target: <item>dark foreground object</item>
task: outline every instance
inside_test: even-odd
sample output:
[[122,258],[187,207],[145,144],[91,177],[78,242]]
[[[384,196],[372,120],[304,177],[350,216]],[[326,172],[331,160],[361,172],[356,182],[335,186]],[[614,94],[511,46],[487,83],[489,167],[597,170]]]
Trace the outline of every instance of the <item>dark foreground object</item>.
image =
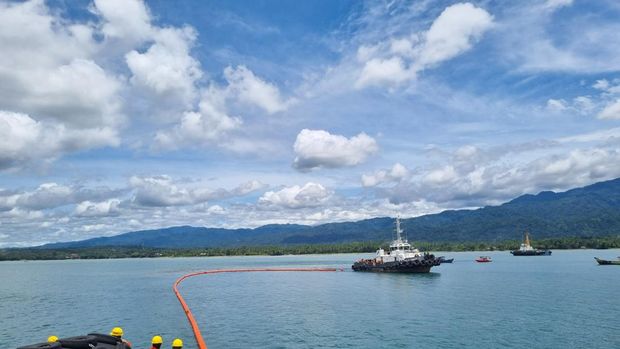
[[442,263],[439,259],[434,257],[431,253],[430,255],[425,255],[424,259],[418,259],[398,261],[382,263],[378,263],[373,259],[363,259],[356,262],[351,266],[354,271],[375,272],[406,273],[429,273],[432,266],[438,266]]
[[608,260],[600,259],[596,257],[594,257],[598,264],[601,265],[620,265],[620,260]]
[[17,348],[18,349],[131,349],[131,347],[115,337],[103,334],[93,333],[85,336],[72,337],[59,339],[57,342],[50,343],[46,342],[24,346]]
[[513,256],[550,256],[552,252],[551,250],[533,250],[527,251],[515,250],[510,252]]

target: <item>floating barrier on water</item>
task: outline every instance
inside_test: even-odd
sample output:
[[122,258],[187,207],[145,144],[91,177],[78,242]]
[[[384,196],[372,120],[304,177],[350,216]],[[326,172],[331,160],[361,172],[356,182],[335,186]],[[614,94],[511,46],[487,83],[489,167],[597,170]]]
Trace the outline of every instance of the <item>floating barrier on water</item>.
[[177,279],[173,285],[173,290],[179,301],[187,317],[195,337],[195,339],[199,349],[208,349],[203,336],[202,335],[195,319],[189,307],[184,299],[179,292],[178,287],[181,282],[188,278],[196,276],[210,274],[229,273],[252,272],[331,272],[342,271],[342,269],[332,268],[263,268],[261,269],[230,269],[210,270],[191,273],[184,275]]

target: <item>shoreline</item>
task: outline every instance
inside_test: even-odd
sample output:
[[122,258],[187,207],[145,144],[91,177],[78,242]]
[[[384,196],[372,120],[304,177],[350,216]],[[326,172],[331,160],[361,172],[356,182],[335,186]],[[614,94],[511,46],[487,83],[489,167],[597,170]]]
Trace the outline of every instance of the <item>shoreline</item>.
[[[358,255],[364,253],[374,253],[372,252],[336,252],[334,253],[319,253],[297,254],[275,255],[260,254],[254,255],[221,255],[199,256],[167,256],[145,257],[121,257],[99,258],[82,258],[50,259],[0,259],[0,263],[5,262],[41,262],[52,261],[56,262],[61,261],[95,261],[116,260],[139,259],[172,259],[195,258],[226,258],[249,257],[272,257],[276,258],[281,257],[310,256],[337,255]],[[429,251],[429,253],[479,253],[481,254],[499,252],[508,252],[511,250],[478,250],[456,251],[438,251]],[[575,251],[609,251],[618,250],[620,253],[620,247],[616,247],[605,249],[585,248],[578,248],[556,249],[552,251],[568,252]]]
[[[164,248],[125,246],[112,246],[90,247],[58,249],[44,249],[39,247],[23,248],[10,248],[0,249],[0,261],[41,260],[111,259],[144,258],[212,257],[241,256],[279,256],[374,253],[378,247],[386,247],[385,242],[367,241],[335,244],[284,245],[225,247],[193,248]],[[510,251],[518,248],[520,241],[506,241],[502,242],[412,242],[420,251],[437,252],[477,252]],[[534,246],[539,249],[562,250],[581,250],[586,249],[603,250],[620,248],[620,236],[610,236],[608,237],[543,239],[535,241]]]

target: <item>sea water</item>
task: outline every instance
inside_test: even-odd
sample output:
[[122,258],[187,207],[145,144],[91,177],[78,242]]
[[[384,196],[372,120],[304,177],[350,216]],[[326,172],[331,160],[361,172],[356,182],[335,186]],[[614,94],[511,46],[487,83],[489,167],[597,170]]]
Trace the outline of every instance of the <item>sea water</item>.
[[[239,273],[201,276],[186,280],[180,289],[196,317],[209,348],[566,348],[620,348],[620,266],[598,266],[592,257],[614,258],[620,255],[620,250],[580,250],[576,251],[554,251],[552,256],[514,257],[507,252],[484,252],[441,253],[455,262],[434,267],[431,274],[380,274],[351,272],[352,261],[372,254],[352,254],[266,257],[224,257],[0,262],[0,348],[11,348],[43,341],[50,335],[73,336],[94,332],[108,332],[112,327],[121,326],[136,348],[148,348],[150,339],[154,334],[162,334],[167,349],[174,337],[183,338],[186,348],[197,348],[187,321],[171,288],[175,279],[187,272],[225,268],[294,267],[342,267],[346,271],[331,273]],[[476,263],[473,259],[482,254],[492,256],[493,263]]]

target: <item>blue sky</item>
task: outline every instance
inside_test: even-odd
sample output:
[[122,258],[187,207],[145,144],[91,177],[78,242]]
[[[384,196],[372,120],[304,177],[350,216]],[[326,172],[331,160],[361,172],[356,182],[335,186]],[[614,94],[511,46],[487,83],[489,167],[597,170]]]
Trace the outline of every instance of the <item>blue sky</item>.
[[96,1],[0,1],[0,246],[26,246],[183,224],[224,227],[253,227],[270,223],[316,224],[398,214],[407,217],[453,209],[499,204],[520,195],[545,190],[564,190],[620,176],[620,5],[614,1],[547,0],[514,2],[479,1],[469,2],[437,1],[371,2],[349,1]]

